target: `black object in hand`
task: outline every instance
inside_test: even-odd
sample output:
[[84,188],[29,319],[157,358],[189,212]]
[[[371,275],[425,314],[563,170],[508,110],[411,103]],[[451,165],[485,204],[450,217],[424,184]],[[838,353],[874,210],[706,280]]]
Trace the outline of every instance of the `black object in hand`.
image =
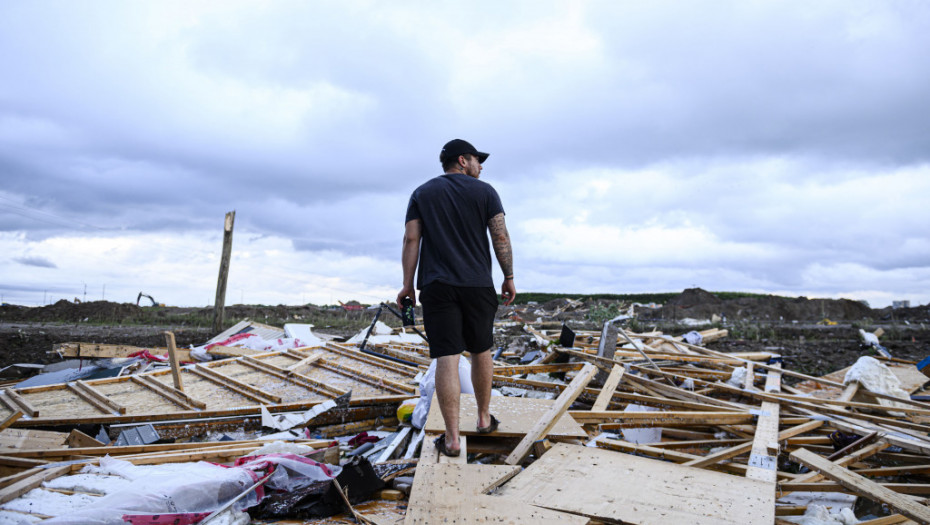
[[402,301],[402,321],[404,326],[411,326],[415,325],[414,305],[413,300],[406,296]]

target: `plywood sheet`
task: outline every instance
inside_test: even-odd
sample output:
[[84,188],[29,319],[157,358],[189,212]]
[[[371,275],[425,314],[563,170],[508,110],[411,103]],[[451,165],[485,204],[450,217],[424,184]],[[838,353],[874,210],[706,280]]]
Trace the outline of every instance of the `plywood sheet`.
[[678,523],[705,525],[760,523],[774,523],[774,494],[771,483],[644,458],[602,449],[565,444],[557,444],[540,458],[497,491],[500,495],[543,507],[639,525]]
[[8,428],[0,432],[0,450],[35,449],[55,449],[63,447],[68,436],[68,433],[49,431]]
[[[555,401],[551,400],[500,396],[492,396],[489,409],[500,421],[499,430],[492,435],[500,437],[522,437],[543,417]],[[466,435],[477,435],[477,407],[474,395],[462,394],[460,404],[460,433]],[[587,438],[583,428],[566,412],[547,435],[553,437],[572,437]],[[428,432],[443,433],[445,428],[436,396],[434,395],[424,429]]]
[[888,367],[902,383],[902,389],[909,393],[913,393],[920,389],[924,384],[930,381],[930,379],[914,366],[908,365],[896,365]]
[[582,525],[588,522],[587,518],[533,506],[510,498],[481,495],[482,491],[513,475],[520,468],[515,466],[470,464],[428,464],[418,466],[404,525],[431,525],[439,523],[454,523],[460,525],[483,523],[520,524],[573,524]]

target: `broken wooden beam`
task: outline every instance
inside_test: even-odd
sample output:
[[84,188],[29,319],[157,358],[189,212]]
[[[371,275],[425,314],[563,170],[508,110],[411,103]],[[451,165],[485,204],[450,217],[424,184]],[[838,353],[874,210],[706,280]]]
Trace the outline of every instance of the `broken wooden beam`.
[[826,477],[859,495],[877,502],[884,503],[904,515],[924,525],[930,524],[930,508],[920,504],[907,497],[853,472],[843,467],[839,466],[816,454],[805,449],[801,449],[790,453],[791,459],[819,472]]
[[593,378],[597,371],[596,367],[588,363],[577,374],[569,385],[555,401],[553,405],[525,436],[514,450],[505,460],[507,464],[514,465],[522,461],[529,452],[534,442],[543,437],[553,428],[558,420],[568,409],[584,388]]

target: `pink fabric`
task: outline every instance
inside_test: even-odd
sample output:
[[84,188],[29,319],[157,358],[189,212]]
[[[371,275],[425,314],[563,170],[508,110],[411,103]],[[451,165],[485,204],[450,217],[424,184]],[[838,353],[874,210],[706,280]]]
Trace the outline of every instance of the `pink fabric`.
[[190,525],[198,523],[211,514],[209,513],[178,513],[174,514],[138,515],[122,515],[123,521],[136,525]]

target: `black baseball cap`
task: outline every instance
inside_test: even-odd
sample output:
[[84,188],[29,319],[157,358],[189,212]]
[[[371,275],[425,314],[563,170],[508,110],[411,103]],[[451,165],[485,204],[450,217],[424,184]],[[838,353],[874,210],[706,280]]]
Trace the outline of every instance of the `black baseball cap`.
[[444,162],[448,159],[453,159],[463,155],[469,154],[475,156],[481,164],[488,158],[489,153],[479,152],[473,145],[466,141],[461,139],[453,139],[445,144],[440,154],[440,161]]

